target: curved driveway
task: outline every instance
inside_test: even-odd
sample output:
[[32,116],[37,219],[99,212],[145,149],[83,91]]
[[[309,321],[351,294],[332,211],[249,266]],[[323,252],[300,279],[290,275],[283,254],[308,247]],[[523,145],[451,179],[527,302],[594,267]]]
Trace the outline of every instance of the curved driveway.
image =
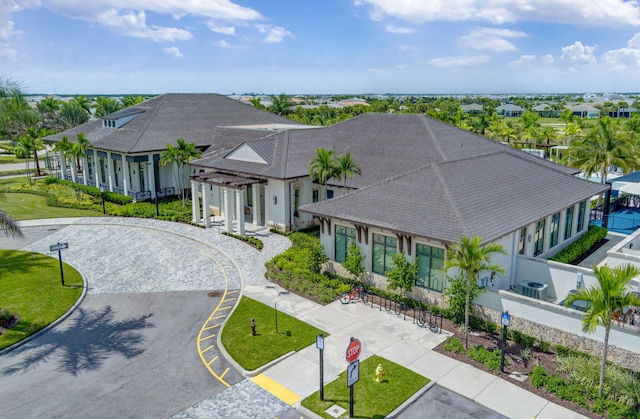
[[[153,220],[113,218],[86,218],[82,219],[48,220],[22,223],[26,238],[20,240],[0,239],[0,248],[16,248],[48,254],[50,244],[69,242],[69,249],[63,251],[62,258],[81,272],[87,283],[87,295],[70,316],[46,332],[0,357],[0,403],[3,407],[3,414],[12,417],[162,417],[172,416],[242,380],[242,376],[227,364],[223,357],[214,356],[216,348],[207,351],[206,366],[197,339],[201,328],[215,308],[225,304],[233,305],[243,285],[259,285],[264,283],[264,261],[287,248],[288,239],[264,232],[255,232],[266,244],[264,252],[258,252],[244,243],[220,234],[215,230]],[[225,302],[219,300],[229,290]]]

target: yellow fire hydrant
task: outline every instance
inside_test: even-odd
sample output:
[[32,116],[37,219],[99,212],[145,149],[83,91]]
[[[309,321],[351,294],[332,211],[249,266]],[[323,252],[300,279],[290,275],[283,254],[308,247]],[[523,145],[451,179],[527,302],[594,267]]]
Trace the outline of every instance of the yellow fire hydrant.
[[376,369],[375,371],[376,379],[377,382],[381,382],[381,378],[385,375],[385,372],[383,367],[382,364],[379,364]]

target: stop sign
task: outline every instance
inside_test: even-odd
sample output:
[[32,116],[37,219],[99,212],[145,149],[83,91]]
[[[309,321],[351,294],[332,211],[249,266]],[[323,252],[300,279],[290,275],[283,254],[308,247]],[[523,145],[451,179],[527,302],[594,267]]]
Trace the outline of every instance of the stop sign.
[[352,338],[347,348],[346,353],[346,358],[347,362],[352,363],[358,360],[361,350],[361,343],[358,339]]

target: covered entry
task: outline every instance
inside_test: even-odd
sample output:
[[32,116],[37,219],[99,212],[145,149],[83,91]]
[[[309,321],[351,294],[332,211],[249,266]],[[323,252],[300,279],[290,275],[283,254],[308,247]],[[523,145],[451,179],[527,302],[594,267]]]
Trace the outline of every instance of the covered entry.
[[[263,189],[267,181],[263,179],[248,178],[222,173],[210,172],[191,175],[192,199],[192,222],[201,223],[206,227],[211,227],[211,209],[217,210],[219,215],[224,218],[224,227],[227,232],[233,232],[244,236],[245,213],[251,213],[253,225],[263,225],[261,220],[264,214]],[[200,210],[200,197],[198,193],[200,191],[202,199],[202,214]]]

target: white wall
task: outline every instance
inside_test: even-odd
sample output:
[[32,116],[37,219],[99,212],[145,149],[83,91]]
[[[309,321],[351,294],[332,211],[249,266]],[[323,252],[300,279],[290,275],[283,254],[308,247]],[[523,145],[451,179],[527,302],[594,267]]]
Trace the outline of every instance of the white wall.
[[[266,222],[267,226],[273,226],[280,229],[289,229],[289,208],[290,204],[289,193],[289,182],[277,179],[269,179],[267,186],[265,188],[265,200]],[[278,203],[274,203],[274,197],[276,197]],[[293,217],[292,212],[290,217]]]

